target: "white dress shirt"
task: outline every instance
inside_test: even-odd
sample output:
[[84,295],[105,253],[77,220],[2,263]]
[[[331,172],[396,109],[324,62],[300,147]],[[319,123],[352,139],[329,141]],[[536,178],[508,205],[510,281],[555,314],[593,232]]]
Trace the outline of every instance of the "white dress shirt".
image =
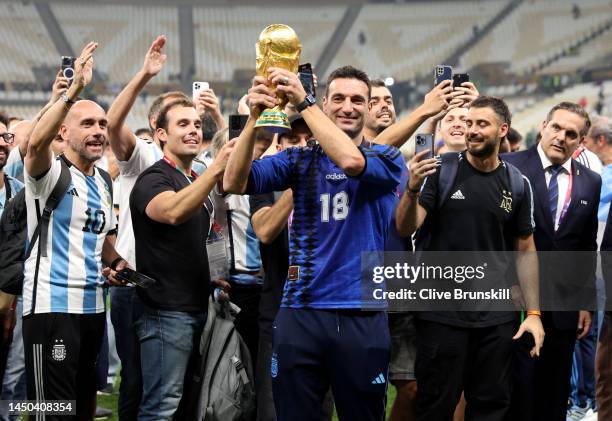
[[[557,207],[554,224],[556,232],[559,226],[560,218],[569,185],[569,176],[571,172],[571,158],[569,158],[561,165],[562,169],[557,176],[558,190]],[[540,144],[538,144],[537,149],[545,174],[546,186],[548,188],[552,175],[551,168],[553,164],[546,156]]]

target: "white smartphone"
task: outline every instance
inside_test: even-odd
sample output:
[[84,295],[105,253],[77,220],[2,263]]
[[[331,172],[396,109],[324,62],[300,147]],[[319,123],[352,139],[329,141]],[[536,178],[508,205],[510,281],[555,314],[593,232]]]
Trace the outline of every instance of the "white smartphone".
[[202,91],[210,89],[209,88],[209,82],[195,81],[192,86],[192,97],[194,102],[198,100],[197,99]]

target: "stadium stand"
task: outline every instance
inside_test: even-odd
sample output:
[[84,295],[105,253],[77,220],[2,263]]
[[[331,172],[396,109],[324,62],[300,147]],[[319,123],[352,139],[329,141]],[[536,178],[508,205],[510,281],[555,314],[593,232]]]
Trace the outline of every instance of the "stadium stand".
[[54,63],[59,64],[60,59],[55,48],[46,31],[35,8],[31,3],[19,2],[1,2],[0,7],[0,49],[3,57],[0,61],[0,79],[5,82],[28,83],[37,81],[33,68]]
[[61,4],[52,4],[52,9],[72,46],[76,51],[89,40],[96,40],[100,46],[97,55],[96,68],[113,84],[123,84],[129,80],[142,64],[142,57],[155,37],[160,34],[165,34],[169,40],[165,50],[168,57],[167,64],[156,78],[156,83],[165,83],[180,72],[177,7],[166,6],[100,5],[65,3]]
[[468,69],[484,63],[508,62],[510,70],[516,73],[524,73],[534,70],[543,62],[562,53],[581,39],[588,36],[609,20],[612,12],[612,6],[607,2],[599,0],[584,0],[579,2],[580,16],[575,18],[572,12],[572,2],[561,2],[554,0],[525,1],[505,18],[491,33],[480,40],[461,57],[459,67]]
[[301,61],[316,64],[317,60],[341,18],[345,8],[340,6],[306,7],[283,7],[282,9],[274,7],[195,7],[193,12],[196,51],[196,75],[204,80],[231,81],[235,69],[255,69],[255,44],[261,31],[267,26],[274,23],[283,23],[292,27],[298,35],[302,44]]
[[472,36],[475,30],[490,20],[506,5],[507,1],[492,0],[479,2],[469,1],[446,1],[436,2],[433,8],[429,2],[418,2],[401,5],[387,4],[369,4],[364,6],[358,18],[338,52],[330,68],[334,68],[347,63],[351,63],[362,68],[372,77],[382,77],[391,76],[397,80],[411,79],[431,73],[434,65],[439,64]]
[[603,30],[601,35],[596,37],[591,41],[587,42],[583,45],[575,48],[574,51],[570,51],[564,56],[550,66],[542,70],[540,74],[553,74],[574,72],[577,69],[586,68],[596,64],[607,58],[609,60],[612,55],[612,29],[608,27]]

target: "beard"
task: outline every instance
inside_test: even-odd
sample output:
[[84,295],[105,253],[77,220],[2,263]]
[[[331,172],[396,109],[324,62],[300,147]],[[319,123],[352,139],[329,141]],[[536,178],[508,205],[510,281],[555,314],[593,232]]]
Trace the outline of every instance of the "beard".
[[99,153],[90,151],[87,149],[87,144],[83,142],[70,143],[70,141],[68,146],[76,152],[79,157],[85,161],[94,162],[102,158],[104,154],[104,147]]
[[4,146],[0,146],[0,152],[2,152],[5,154],[2,156],[0,156],[0,171],[2,171],[5,166],[7,162],[10,151],[8,147],[3,145]]
[[468,139],[467,144],[467,149],[469,153],[473,156],[480,158],[486,158],[491,156],[495,154],[496,149],[497,145],[497,139],[493,139],[489,138],[490,139],[484,139],[483,143],[478,145],[480,147],[475,147]]

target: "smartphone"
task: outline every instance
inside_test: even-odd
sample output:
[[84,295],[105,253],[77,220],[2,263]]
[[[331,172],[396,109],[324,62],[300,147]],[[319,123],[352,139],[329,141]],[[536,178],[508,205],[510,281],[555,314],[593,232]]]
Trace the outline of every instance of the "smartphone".
[[447,65],[437,65],[434,70],[434,86],[435,86],[439,85],[442,81],[447,80],[452,80],[452,67]]
[[299,77],[302,84],[306,92],[316,98],[316,96],[313,73],[312,67],[310,63],[307,63],[299,65],[298,70]]
[[241,133],[245,126],[248,119],[248,115],[233,114],[229,116],[229,138],[230,140],[238,137]]
[[198,100],[197,99],[202,91],[210,89],[209,88],[209,82],[195,81],[192,86],[192,98],[194,102]]
[[422,159],[428,159],[433,157],[434,148],[433,147],[433,134],[417,134],[416,136],[415,151],[415,155],[425,150],[429,151],[429,153],[425,155]]
[[469,74],[465,73],[458,73],[453,75],[453,87],[458,87],[462,86],[462,83],[470,81]]
[[156,282],[155,280],[145,275],[135,271],[129,268],[124,268],[124,269],[116,273],[115,277],[120,280],[139,286],[143,288],[147,288],[155,284]]
[[75,75],[74,64],[77,58],[70,56],[61,56],[61,68],[62,74],[68,81],[69,87]]

